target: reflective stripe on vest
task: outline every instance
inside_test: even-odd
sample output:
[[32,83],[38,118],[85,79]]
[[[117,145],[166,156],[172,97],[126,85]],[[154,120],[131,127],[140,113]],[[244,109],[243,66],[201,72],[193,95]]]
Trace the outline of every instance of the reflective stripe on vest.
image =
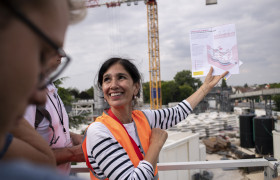
[[[103,115],[99,117],[94,121],[96,122],[100,122],[106,126],[110,131],[121,146],[124,148],[128,155],[135,168],[139,165],[140,160],[137,156],[132,144],[127,134],[123,128],[119,123],[109,116],[107,114],[103,113]],[[151,129],[147,119],[146,118],[142,111],[134,110],[132,113],[132,118],[135,123],[138,137],[145,153],[146,153],[149,147],[149,140],[151,133]],[[86,161],[87,161],[87,165],[91,170],[91,180],[95,179],[96,175],[93,170],[88,160],[86,146],[86,132],[85,134],[85,138],[83,142],[82,147]],[[154,179],[158,179],[158,175],[157,166],[154,175],[155,175]]]

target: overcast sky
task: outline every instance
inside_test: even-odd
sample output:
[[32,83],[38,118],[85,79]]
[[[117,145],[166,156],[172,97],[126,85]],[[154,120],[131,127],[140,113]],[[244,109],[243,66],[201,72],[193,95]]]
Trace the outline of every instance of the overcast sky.
[[[183,70],[191,70],[189,31],[195,29],[212,27],[232,23],[236,25],[237,38],[239,58],[244,63],[240,68],[240,74],[231,76],[227,81],[228,85],[243,85],[248,82],[248,85],[280,82],[280,4],[280,0],[219,0],[217,5],[205,6],[205,0],[158,0],[159,31],[160,53],[161,75],[161,80],[172,80],[176,73]],[[63,87],[70,87],[82,90],[90,88],[93,84],[98,70],[103,62],[107,59],[113,56],[118,56],[126,58],[133,59],[142,74],[144,83],[149,80],[148,66],[147,11],[146,6],[142,0],[137,6],[133,4],[129,6],[122,4],[121,7],[111,8],[101,7],[88,9],[86,18],[81,22],[75,25],[71,25],[68,29],[64,48],[68,54],[72,57],[73,61],[62,75],[64,77],[69,77],[64,83]]]

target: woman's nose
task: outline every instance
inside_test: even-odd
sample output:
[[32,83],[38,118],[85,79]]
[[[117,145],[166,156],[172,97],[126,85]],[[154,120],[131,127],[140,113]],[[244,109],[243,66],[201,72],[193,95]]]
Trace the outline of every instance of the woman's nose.
[[118,81],[114,78],[115,79],[112,79],[110,88],[113,89],[115,89],[119,87],[118,85]]

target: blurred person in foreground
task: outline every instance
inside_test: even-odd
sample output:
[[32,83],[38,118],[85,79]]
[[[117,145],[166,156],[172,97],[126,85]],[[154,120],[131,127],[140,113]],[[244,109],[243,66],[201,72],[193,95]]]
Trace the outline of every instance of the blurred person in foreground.
[[102,115],[95,120],[88,128],[85,134],[85,138],[83,144],[83,150],[87,164],[91,172],[91,179],[104,179],[109,178],[110,180],[117,179],[158,179],[157,162],[161,148],[162,148],[167,138],[167,133],[165,130],[175,125],[186,118],[196,106],[206,95],[228,72],[225,72],[221,75],[212,77],[213,69],[212,66],[202,86],[197,91],[174,107],[170,108],[155,110],[136,110],[134,106],[140,96],[141,78],[139,71],[131,61],[123,58],[114,57],[109,59],[102,64],[98,74],[98,86],[103,92],[104,96],[104,100],[108,102],[110,108],[105,110]]
[[[83,136],[69,131],[69,119],[64,105],[61,99],[58,94],[58,90],[52,82],[46,87],[47,95],[47,100],[45,104],[41,106],[30,105],[25,113],[24,117],[37,132],[47,141],[49,145],[52,149],[55,156],[57,167],[60,172],[66,175],[69,175],[71,167],[71,162],[85,162],[84,158],[81,145],[83,138]],[[66,61],[67,61],[66,57],[56,56],[51,60],[53,69],[61,68]]]
[[64,0],[27,0],[23,1],[19,0],[0,0],[0,7],[0,79],[0,150],[0,175],[1,179],[17,180],[18,179],[62,179],[68,179],[68,177],[56,174],[55,170],[47,166],[33,165],[28,157],[24,157],[17,159],[3,158],[12,146],[13,142],[13,137],[10,133],[14,127],[22,122],[25,110],[28,104],[44,104],[46,100],[46,91],[44,90],[49,83],[60,74],[65,67],[54,73],[50,65],[50,59],[58,54],[60,56],[67,57],[69,63],[70,59],[61,49],[63,45],[65,33],[69,23],[79,19],[75,19],[77,11],[73,11],[74,6],[70,1]]

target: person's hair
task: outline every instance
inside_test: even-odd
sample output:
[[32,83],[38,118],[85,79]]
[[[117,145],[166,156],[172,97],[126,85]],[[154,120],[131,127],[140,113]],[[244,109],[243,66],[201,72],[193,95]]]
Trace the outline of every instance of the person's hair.
[[[113,65],[118,63],[119,64],[123,66],[124,68],[129,74],[132,78],[134,83],[139,83],[139,88],[141,85],[141,76],[137,68],[131,61],[131,60],[115,57],[112,57],[104,62],[101,67],[98,74],[98,86],[102,91],[103,77],[104,73]],[[140,88],[137,95],[138,99],[140,96]]]
[[[84,19],[87,13],[85,4],[85,0],[67,0],[69,8],[69,24],[74,24]],[[18,10],[22,11],[25,7],[31,7],[37,9],[44,7],[45,3],[49,2],[47,1],[49,0],[23,0],[25,1],[19,0],[8,0],[11,5]],[[0,2],[0,28],[4,28],[9,22],[10,17],[12,16],[10,12],[10,11],[7,10],[5,6],[4,7],[1,1]]]
[[85,0],[68,0],[70,17],[70,24],[74,24],[79,22],[84,19],[87,13],[85,4]]

